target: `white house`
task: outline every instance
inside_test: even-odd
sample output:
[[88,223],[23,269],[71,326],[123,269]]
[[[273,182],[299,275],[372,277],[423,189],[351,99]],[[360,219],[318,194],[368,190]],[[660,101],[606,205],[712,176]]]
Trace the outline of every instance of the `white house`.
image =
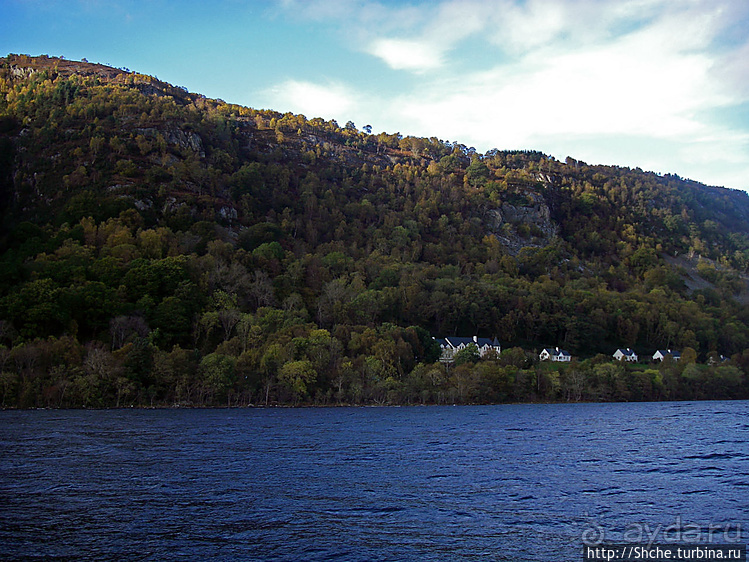
[[453,362],[455,354],[471,344],[475,344],[478,349],[480,357],[485,357],[491,351],[495,351],[498,355],[501,351],[501,347],[499,341],[495,338],[493,339],[474,337],[446,337],[442,340],[438,340],[442,351],[440,361],[445,362]]
[[620,349],[622,348],[616,350],[613,356],[616,360],[620,361],[637,362],[638,358],[637,354],[632,350],[628,348],[626,349]]
[[652,357],[653,361],[663,361],[666,356],[670,355],[674,361],[680,361],[680,352],[671,350],[657,350]]
[[544,348],[539,355],[539,359],[542,361],[550,360],[554,362],[569,362],[571,359],[571,355],[566,351],[557,347],[555,348]]

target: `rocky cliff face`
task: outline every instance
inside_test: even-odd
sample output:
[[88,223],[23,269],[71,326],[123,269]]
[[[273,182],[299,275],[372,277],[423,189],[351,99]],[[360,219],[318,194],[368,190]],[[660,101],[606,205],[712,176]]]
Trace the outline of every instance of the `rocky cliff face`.
[[525,190],[514,199],[514,203],[506,202],[499,208],[489,210],[487,224],[490,233],[498,239],[511,255],[516,255],[523,247],[544,247],[548,245],[557,237],[557,226],[550,217],[550,210],[542,195],[530,190]]
[[194,152],[202,158],[205,158],[205,149],[201,136],[194,132],[182,130],[176,126],[171,126],[161,129],[151,127],[135,129],[135,133],[140,134],[149,139],[158,139],[160,134],[168,144],[184,150],[190,150]]

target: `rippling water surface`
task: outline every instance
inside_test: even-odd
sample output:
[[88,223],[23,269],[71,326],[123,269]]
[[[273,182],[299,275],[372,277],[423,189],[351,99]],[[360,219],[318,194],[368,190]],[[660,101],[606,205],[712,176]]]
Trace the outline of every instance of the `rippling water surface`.
[[658,532],[657,539],[746,543],[749,531],[749,402],[685,403],[526,405],[467,407],[202,410],[0,411],[0,559],[263,560],[502,560],[523,561],[580,560],[583,540],[633,541],[640,532],[644,542]]

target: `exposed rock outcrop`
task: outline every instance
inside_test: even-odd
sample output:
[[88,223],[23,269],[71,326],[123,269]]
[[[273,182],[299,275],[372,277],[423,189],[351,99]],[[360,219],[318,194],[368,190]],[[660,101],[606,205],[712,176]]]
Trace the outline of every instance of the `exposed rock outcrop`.
[[490,233],[498,239],[511,255],[516,255],[523,247],[545,247],[553,241],[557,233],[557,225],[552,221],[549,208],[544,199],[540,194],[530,191],[525,191],[520,198],[526,200],[522,203],[516,203],[504,202],[501,207],[487,211],[487,225]]
[[205,157],[205,153],[203,143],[201,138],[197,133],[186,131],[176,128],[172,128],[164,132],[164,137],[167,143],[178,146],[183,149],[189,149],[196,153],[201,157]]
[[137,128],[136,132],[148,138],[157,138],[160,133],[168,144],[186,150],[190,150],[196,153],[202,158],[206,156],[202,138],[197,133],[190,131],[185,131],[177,127],[172,126],[164,130],[153,128]]

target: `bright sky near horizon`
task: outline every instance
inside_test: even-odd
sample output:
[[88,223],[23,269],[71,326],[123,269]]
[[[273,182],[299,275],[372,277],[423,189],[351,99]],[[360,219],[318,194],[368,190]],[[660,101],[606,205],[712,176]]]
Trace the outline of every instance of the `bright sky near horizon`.
[[371,126],[373,131],[437,138],[459,142],[483,152],[492,148],[539,150],[562,160],[568,155],[591,164],[611,164],[675,174],[709,184],[749,190],[749,1],[741,0],[197,0],[0,0],[0,57],[8,53],[59,56],[129,68],[212,97],[247,106],[295,113]]

